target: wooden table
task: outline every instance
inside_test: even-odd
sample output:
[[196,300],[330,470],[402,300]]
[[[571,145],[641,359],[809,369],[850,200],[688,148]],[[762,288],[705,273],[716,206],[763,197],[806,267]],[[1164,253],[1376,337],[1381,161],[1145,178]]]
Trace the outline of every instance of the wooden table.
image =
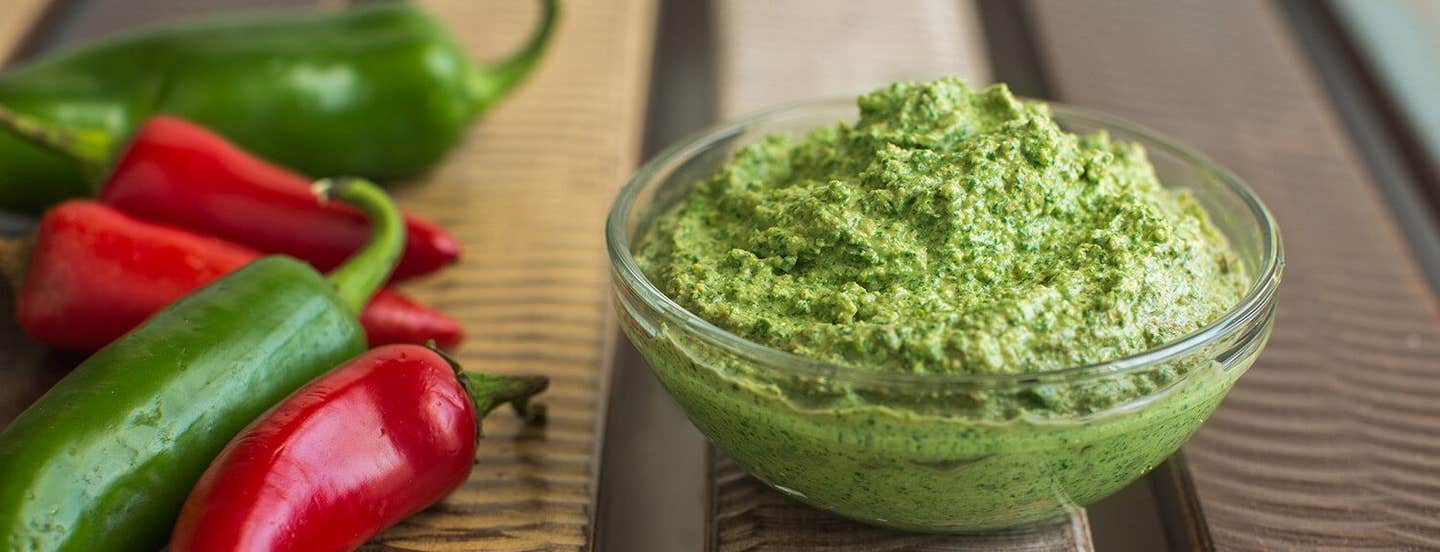
[[[1387,15],[1343,15],[1360,3],[1213,1],[1152,2],[1031,0],[793,1],[571,0],[555,46],[536,77],[493,113],[439,171],[397,193],[404,206],[438,220],[461,236],[470,254],[461,266],[408,289],[461,318],[471,336],[460,361],[490,370],[544,371],[557,382],[547,397],[552,423],[542,430],[526,429],[501,415],[488,422],[477,471],[458,493],[377,539],[367,550],[468,550],[893,550],[1415,549],[1440,547],[1440,318],[1434,284],[1440,281],[1437,166],[1411,85],[1371,26]],[[1179,456],[1120,494],[1063,520],[1012,533],[964,537],[910,535],[863,527],[798,505],[763,487],[707,447],[609,323],[601,224],[610,196],[642,157],[712,122],[787,100],[855,93],[896,79],[928,79],[943,74],[1009,82],[1019,93],[1097,108],[1138,121],[1197,147],[1250,183],[1274,211],[1284,235],[1288,260],[1272,343],[1222,406]],[[0,10],[0,50],[20,58],[153,21],[256,5],[236,0],[9,0]],[[536,14],[529,2],[426,0],[478,58],[496,57],[518,42]],[[0,351],[10,368],[0,376],[0,423],[6,422],[65,371],[67,363],[30,342],[6,321],[0,324]],[[266,0],[268,6],[343,2]]]

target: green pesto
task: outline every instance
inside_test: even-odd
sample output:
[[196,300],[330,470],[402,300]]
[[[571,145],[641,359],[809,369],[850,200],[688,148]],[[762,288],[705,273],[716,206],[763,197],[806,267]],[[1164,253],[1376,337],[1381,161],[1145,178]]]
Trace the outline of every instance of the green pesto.
[[[1239,258],[1191,196],[1163,188],[1140,146],[1112,141],[1104,134],[1077,136],[1059,129],[1046,105],[1018,100],[1001,84],[977,91],[954,78],[927,83],[899,83],[859,97],[860,120],[822,127],[799,139],[776,134],[751,144],[659,218],[634,248],[638,265],[659,290],[699,316],[731,332],[775,348],[885,376],[891,374],[1027,374],[1113,360],[1174,340],[1213,321],[1238,303],[1249,283]],[[782,370],[696,339],[682,329],[652,321],[619,297],[621,325],[701,431],[749,471],[802,501],[862,520],[901,528],[945,532],[983,530],[1037,521],[1111,494],[1171,455],[1206,418],[1264,345],[1268,320],[1247,336],[1226,339],[1176,359],[1141,370],[1072,381],[991,386],[883,383]]]
[[[925,390],[851,384],[849,391],[822,402],[810,393],[819,382],[765,375],[749,361],[668,328],[653,336],[621,311],[622,327],[691,420],[718,448],[753,475],[802,502],[868,523],[928,532],[984,531],[1041,521],[1113,494],[1172,455],[1212,412],[1263,347],[1267,333],[1244,344],[1228,362],[1214,362],[1205,353],[1186,361],[1191,375],[1151,394],[1141,403],[1128,403],[1094,415],[1064,418],[1034,417],[1027,410],[1005,421],[966,417],[962,407],[956,415],[938,414],[975,391],[958,388],[954,394],[929,394]],[[1091,390],[1085,385],[1056,387],[1062,393]],[[1003,393],[988,399],[1010,399]]]
[[1019,101],[1001,84],[977,92],[954,78],[924,84],[898,83],[859,98],[859,123],[822,127],[801,140],[777,134],[749,146],[659,222],[637,251],[639,265],[664,293],[703,318],[743,337],[808,357],[892,372],[1003,373],[1036,372],[1104,361],[1146,350],[1198,329],[1237,303],[1247,284],[1239,262],[1199,206],[1187,196],[1162,189],[1143,151],[1133,144],[1111,142],[1106,135],[1076,136],[1058,128],[1045,104]]

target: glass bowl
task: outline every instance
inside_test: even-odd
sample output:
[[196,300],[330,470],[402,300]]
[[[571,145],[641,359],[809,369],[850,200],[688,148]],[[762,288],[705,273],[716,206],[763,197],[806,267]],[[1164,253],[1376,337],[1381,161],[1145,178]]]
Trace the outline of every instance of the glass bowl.
[[1053,104],[1055,119],[1073,133],[1107,130],[1115,140],[1142,144],[1165,187],[1190,190],[1242,259],[1254,279],[1240,303],[1204,328],[1164,346],[1104,363],[1031,374],[1003,375],[877,373],[805,358],[747,340],[700,319],[658,291],[635,264],[631,247],[656,219],[729,159],[738,148],[776,132],[802,136],[813,128],[859,117],[852,99],[801,103],[747,117],[686,139],[645,164],[620,192],[608,217],[606,234],[612,274],[613,304],[623,330],[694,424],[722,451],[766,484],[802,502],[868,523],[926,532],[971,532],[1009,527],[1046,519],[1106,497],[1147,472],[1179,448],[1217,406],[1239,376],[1252,364],[1269,337],[1283,263],[1280,236],[1271,214],[1248,187],[1198,153],[1147,130],[1105,115]]

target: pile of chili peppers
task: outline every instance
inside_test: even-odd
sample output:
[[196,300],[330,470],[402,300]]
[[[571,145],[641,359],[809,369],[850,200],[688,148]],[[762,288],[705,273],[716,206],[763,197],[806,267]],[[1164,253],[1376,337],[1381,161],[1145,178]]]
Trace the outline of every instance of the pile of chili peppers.
[[[380,179],[410,176],[432,165],[458,141],[465,126],[526,77],[547,44],[557,17],[556,0],[542,0],[543,22],[522,51],[490,68],[470,65],[442,24],[412,5],[401,4],[165,28],[106,41],[0,73],[0,209],[44,211],[34,234],[0,243],[0,269],[15,287],[17,322],[34,339],[58,349],[96,351],[0,432],[0,549],[21,551],[136,550],[208,551],[350,550],[459,487],[472,467],[481,417],[507,402],[529,420],[542,418],[527,402],[548,385],[544,377],[468,373],[439,351],[461,345],[460,323],[388,286],[442,269],[460,259],[459,241],[434,223],[400,213],[381,188],[359,177],[310,181],[307,174],[354,174]],[[338,89],[317,90],[311,77],[321,68],[350,75]]]

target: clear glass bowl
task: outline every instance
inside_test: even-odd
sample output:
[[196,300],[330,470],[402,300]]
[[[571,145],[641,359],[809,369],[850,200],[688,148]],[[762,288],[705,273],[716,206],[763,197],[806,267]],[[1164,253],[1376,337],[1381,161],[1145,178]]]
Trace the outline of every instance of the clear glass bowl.
[[970,532],[1009,527],[1049,518],[1103,498],[1141,476],[1174,452],[1213,411],[1238,377],[1249,367],[1268,340],[1283,263],[1279,232],[1268,210],[1243,183],[1199,154],[1142,128],[1096,113],[1052,104],[1057,122],[1077,134],[1106,129],[1115,139],[1144,145],[1164,186],[1190,190],[1244,261],[1254,280],[1241,302],[1219,319],[1179,340],[1142,353],[1104,363],[1024,375],[879,374],[797,356],[741,338],[694,315],[658,291],[634,263],[631,247],[655,220],[746,145],[774,132],[801,136],[815,127],[858,118],[853,99],[803,103],[751,116],[689,138],[647,162],[620,192],[610,212],[606,231],[615,307],[622,328],[695,425],[721,450],[766,484],[805,503],[865,522],[924,532]]

